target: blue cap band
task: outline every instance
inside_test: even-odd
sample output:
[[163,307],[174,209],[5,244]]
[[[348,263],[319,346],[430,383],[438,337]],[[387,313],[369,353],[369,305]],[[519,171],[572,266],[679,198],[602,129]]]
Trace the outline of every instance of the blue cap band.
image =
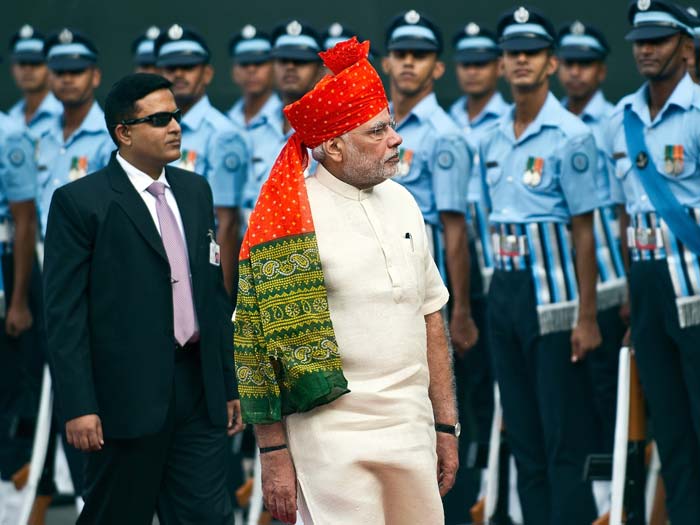
[[640,12],[636,13],[633,20],[633,24],[635,27],[639,25],[652,25],[656,23],[662,25],[673,25],[688,32],[689,34],[693,34],[693,30],[681,22],[669,13],[661,11],[649,11],[645,12]]
[[341,42],[343,42],[349,39],[348,37],[330,37],[325,40],[324,45],[325,49],[329,49]]
[[307,47],[319,50],[318,44],[315,39],[307,35],[299,35],[295,36],[291,35],[281,35],[275,42],[274,48],[287,46],[300,47]]
[[18,40],[14,48],[14,52],[42,52],[44,45],[43,41],[39,39],[27,39],[23,40]]
[[73,43],[71,44],[61,44],[53,46],[49,51],[47,58],[52,58],[67,55],[79,55],[88,58],[96,58],[96,55],[91,51],[82,43]]
[[492,39],[485,37],[469,37],[461,40],[457,43],[456,50],[475,49],[482,49],[489,48],[498,49],[497,45]]
[[154,53],[154,40],[143,40],[138,46],[136,52],[137,55],[146,55]]
[[207,52],[202,45],[195,41],[188,40],[169,42],[165,44],[160,48],[158,57],[161,57],[168,54],[179,53],[198,54],[204,56],[208,56]]
[[515,35],[522,33],[523,34],[534,34],[541,35],[549,40],[553,40],[551,36],[542,25],[536,24],[530,24],[526,23],[524,24],[513,24],[506,27],[503,32],[503,37]]
[[605,49],[596,38],[588,35],[570,35],[570,34],[563,37],[560,43],[560,47],[569,46],[582,47],[586,47],[598,50],[605,53]]
[[437,39],[433,31],[426,27],[413,25],[406,25],[396,28],[391,35],[390,40],[394,40],[399,38],[412,37],[431,40],[437,44]]
[[263,39],[252,39],[240,41],[236,44],[233,50],[233,55],[244,53],[255,52],[262,53],[267,52],[271,50],[271,44],[267,40]]

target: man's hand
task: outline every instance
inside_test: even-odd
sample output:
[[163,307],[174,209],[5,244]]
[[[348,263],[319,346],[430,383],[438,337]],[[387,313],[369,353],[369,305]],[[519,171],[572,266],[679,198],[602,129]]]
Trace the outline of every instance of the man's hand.
[[598,325],[596,320],[583,320],[579,319],[577,326],[573,329],[571,337],[572,353],[571,361],[575,363],[584,359],[587,353],[596,349],[601,344],[602,340]]
[[450,321],[450,334],[453,347],[456,353],[461,357],[478,342],[479,335],[479,331],[471,316],[469,311],[461,308],[454,308]]
[[66,438],[69,444],[82,451],[97,451],[101,450],[104,443],[101,421],[98,415],[94,414],[89,414],[72,419],[66,422]]
[[271,512],[273,518],[291,524],[296,523],[297,501],[296,473],[288,448],[260,455],[264,506]]
[[228,417],[227,432],[228,436],[232,436],[245,429],[245,425],[242,421],[242,416],[240,404],[240,400],[236,399],[235,400],[227,401],[227,411]]
[[441,432],[436,432],[437,442],[437,456],[438,460],[437,471],[438,483],[440,491],[440,496],[443,497],[450,491],[454,484],[459,465],[458,452],[458,438],[453,435]]
[[31,328],[33,322],[33,318],[30,310],[27,304],[25,304],[16,306],[10,305],[6,318],[6,333],[11,337],[19,337],[22,333]]

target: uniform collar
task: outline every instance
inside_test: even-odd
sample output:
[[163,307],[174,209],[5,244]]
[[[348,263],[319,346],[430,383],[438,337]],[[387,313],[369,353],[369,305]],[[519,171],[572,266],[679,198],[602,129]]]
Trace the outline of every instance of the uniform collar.
[[204,95],[201,99],[192,106],[183,117],[182,122],[182,126],[188,129],[194,130],[199,129],[207,114],[212,107],[207,95]]
[[280,120],[281,113],[283,108],[282,101],[276,93],[273,93],[265,103],[257,115],[251,120],[250,125],[258,125],[270,121],[274,122]]
[[[138,193],[146,191],[151,184],[156,181],[151,177],[147,174],[134,166],[121,156],[118,151],[116,154],[116,159],[119,163]],[[165,170],[163,169],[157,181],[162,183],[167,187],[171,187],[165,176]]]
[[363,190],[357,188],[342,181],[329,172],[323,165],[319,163],[314,176],[322,185],[334,192],[350,200],[354,200],[361,201],[366,199],[371,196],[374,188],[371,188]]
[[[480,114],[477,115],[474,119],[469,122],[469,126],[477,126],[489,117],[499,117],[507,111],[508,106],[500,93],[496,91],[491,98]],[[466,116],[466,105],[467,97],[464,97],[464,101],[463,110]]]
[[[59,116],[63,110],[62,104],[55,97],[50,91],[42,101],[34,114],[29,124],[30,125],[45,116]],[[9,114],[15,117],[24,119],[24,112],[26,105],[25,99],[21,99],[10,109]]]
[[[416,118],[420,124],[429,119],[439,107],[435,93],[431,91],[431,93],[418,102],[398,126],[400,126],[408,121],[412,116]],[[390,105],[390,112],[393,113],[393,105]]]
[[530,124],[522,135],[516,141],[514,133],[514,122],[515,106],[512,107],[502,120],[500,126],[501,132],[509,138],[514,143],[520,143],[532,136],[537,134],[545,127],[557,127],[560,122],[560,118],[561,104],[551,92],[549,92],[543,106],[534,121]]
[[94,101],[88,113],[81,124],[66,141],[63,140],[63,115],[58,115],[55,119],[53,129],[46,132],[53,134],[60,143],[66,143],[72,141],[83,133],[92,134],[96,134],[106,132],[106,127],[104,119],[104,114],[96,100]]
[[[655,122],[660,122],[664,118],[667,111],[674,106],[686,111],[694,104],[700,106],[700,99],[698,98],[697,87],[692,80],[689,74],[686,73],[676,87],[664,106],[659,112],[656,117]],[[633,95],[631,100],[628,104],[647,126],[652,124],[649,111],[648,102],[648,82],[645,82]]]
[[[580,118],[585,122],[595,121],[594,122],[599,121],[606,116],[608,104],[601,90],[598,90],[593,96],[582,112]],[[568,97],[564,97],[561,101],[562,107],[567,108],[568,104]]]

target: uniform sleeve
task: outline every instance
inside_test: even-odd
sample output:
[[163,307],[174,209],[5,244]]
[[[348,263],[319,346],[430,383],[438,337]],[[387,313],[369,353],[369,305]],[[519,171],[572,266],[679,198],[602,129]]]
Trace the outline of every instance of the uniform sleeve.
[[570,214],[574,216],[587,213],[603,205],[596,187],[596,172],[598,168],[598,153],[593,136],[591,132],[575,137],[568,141],[563,151],[560,175],[560,184],[566,200]]
[[1,145],[0,174],[8,202],[15,202],[27,201],[35,199],[37,194],[37,166],[34,156],[33,142],[26,133],[17,131],[9,134]]
[[215,134],[209,144],[209,160],[208,173],[205,174],[212,189],[215,207],[240,207],[243,189],[251,168],[250,155],[245,139],[236,131],[227,131]]
[[468,186],[473,155],[471,153],[468,145],[462,137],[454,135],[447,135],[436,139],[432,163],[433,188],[437,210],[441,212],[446,211],[461,213],[466,215],[467,207]]
[[102,169],[108,165],[111,157],[112,152],[117,148],[108,133],[106,137],[102,142],[99,149],[95,159],[97,164],[89,169],[92,172]]

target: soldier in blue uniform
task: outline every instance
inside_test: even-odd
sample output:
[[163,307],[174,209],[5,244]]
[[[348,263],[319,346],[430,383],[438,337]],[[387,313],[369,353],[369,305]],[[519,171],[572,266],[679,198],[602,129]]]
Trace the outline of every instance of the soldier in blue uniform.
[[629,19],[633,27],[625,38],[633,43],[633,54],[638,70],[647,80],[636,92],[623,98],[615,108],[610,121],[608,151],[615,164],[615,175],[621,182],[631,223],[627,236],[631,257],[629,279],[632,320],[631,335],[640,377],[653,422],[653,430],[662,464],[661,470],[666,490],[666,505],[670,521],[675,525],[700,524],[700,353],[700,216],[700,90],[687,73],[687,62],[693,54],[692,20],[684,9],[667,0],[634,0],[629,7]]
[[[229,51],[233,63],[231,73],[232,80],[240,89],[242,95],[226,114],[234,123],[248,131],[261,125],[263,120],[271,113],[279,113],[281,109],[281,102],[274,89],[271,52],[272,48],[271,36],[248,23],[230,39]],[[251,151],[254,163],[256,158],[255,152]]]
[[40,280],[34,249],[37,229],[37,218],[35,206],[36,188],[36,165],[34,161],[34,146],[27,132],[6,115],[0,112],[0,424],[0,512],[6,523],[13,523],[20,518],[12,515],[12,507],[16,509],[18,493],[10,481],[30,460],[41,385],[42,369],[45,356],[45,338]]
[[232,293],[239,242],[240,216],[239,211],[243,187],[248,177],[250,166],[249,153],[243,132],[222,113],[211,105],[206,92],[215,72],[210,62],[210,51],[203,37],[195,31],[174,23],[155,40],[156,65],[162,70],[162,74],[173,83],[172,89],[178,106],[182,112],[182,156],[176,166],[204,175],[212,188],[217,224],[216,238],[221,248],[221,260],[227,292]]
[[154,25],[149,27],[146,31],[134,40],[131,47],[132,53],[132,59],[134,66],[134,72],[151,73],[159,74],[159,70],[156,65],[156,58],[154,50],[155,46],[155,41],[161,33],[160,28]]
[[[273,60],[273,75],[275,88],[281,101],[277,108],[270,106],[261,116],[256,126],[248,128],[254,151],[253,173],[244,189],[243,203],[244,213],[248,217],[258,197],[262,184],[266,181],[274,162],[293,131],[282,111],[282,107],[296,101],[313,88],[323,74],[322,62],[317,52],[323,51],[319,33],[311,25],[299,20],[290,20],[279,24],[273,31],[271,56]],[[313,172],[314,161],[309,153],[310,164],[309,171]]]
[[[485,206],[481,184],[480,163],[478,152],[481,139],[498,124],[500,117],[510,108],[498,91],[498,81],[500,77],[500,50],[494,33],[470,20],[452,39],[457,80],[460,89],[464,94],[450,106],[449,114],[464,134],[466,140],[474,153],[472,173],[469,183],[467,198],[469,208],[468,217],[471,284],[471,309],[474,320],[480,333],[486,334],[486,295],[494,266],[490,231],[487,222],[488,211]],[[493,394],[493,377],[487,338],[480,338],[474,348],[460,355],[460,359],[455,360],[455,368],[462,421],[466,421],[468,416],[474,423],[475,429],[470,457],[486,458],[494,403]]]
[[34,139],[38,138],[55,116],[59,115],[62,110],[61,105],[49,90],[49,72],[46,64],[45,37],[31,26],[27,24],[21,27],[19,31],[10,39],[10,58],[12,62],[11,71],[16,85],[22,93],[22,97],[8,112],[9,116],[23,127],[27,127]]
[[590,484],[582,480],[585,459],[595,448],[597,435],[593,424],[592,387],[583,358],[602,341],[596,320],[596,274],[593,211],[600,206],[595,179],[597,150],[591,130],[563,107],[549,90],[549,77],[556,72],[555,29],[540,12],[522,6],[506,12],[498,21],[497,32],[503,53],[504,76],[510,85],[515,107],[501,118],[498,127],[482,140],[480,157],[490,204],[490,221],[495,231],[496,266],[488,295],[488,327],[496,378],[500,388],[506,435],[518,467],[518,488],[525,525],[588,525],[598,516]]
[[46,43],[48,66],[52,73],[51,88],[53,93],[63,106],[62,114],[54,119],[40,137],[39,158],[39,200],[38,204],[41,221],[42,237],[45,230],[51,198],[57,188],[105,166],[114,147],[105,125],[103,113],[96,100],[94,92],[101,83],[101,72],[97,64],[98,52],[91,40],[81,33],[68,28],[64,28],[49,37]]
[[397,121],[397,130],[403,138],[398,174],[394,180],[405,186],[415,198],[423,214],[427,230],[434,247],[433,254],[443,275],[449,278],[451,294],[450,332],[455,349],[460,352],[472,347],[478,339],[477,329],[471,317],[469,298],[469,259],[466,223],[467,189],[472,160],[472,153],[459,129],[439,105],[433,89],[435,83],[444,73],[446,65],[438,58],[443,49],[442,33],[431,20],[413,9],[397,16],[391,21],[386,36],[387,55],[382,62],[384,72],[389,76],[392,111]]
[[598,269],[597,297],[598,321],[603,343],[587,360],[591,371],[595,392],[595,400],[602,440],[600,453],[611,454],[613,449],[616,409],[618,354],[625,332],[628,309],[626,305],[627,285],[620,239],[620,217],[624,215],[623,199],[605,150],[605,133],[613,106],[606,100],[601,88],[607,73],[605,60],[609,52],[608,43],[601,31],[578,20],[564,26],[559,30],[557,52],[560,62],[558,78],[566,93],[562,103],[566,109],[580,117],[593,133],[598,151],[596,178],[596,187],[603,206],[594,211],[594,228]]

